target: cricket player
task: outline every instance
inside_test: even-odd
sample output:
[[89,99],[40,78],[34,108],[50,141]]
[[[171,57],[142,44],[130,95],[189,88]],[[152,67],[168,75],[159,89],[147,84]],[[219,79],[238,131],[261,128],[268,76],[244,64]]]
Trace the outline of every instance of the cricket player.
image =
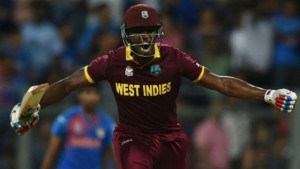
[[57,169],[108,169],[111,163],[114,162],[112,150],[112,141],[113,131],[115,124],[112,118],[103,112],[97,109],[100,98],[100,93],[98,85],[92,85],[80,89],[77,96],[80,104],[69,109],[56,118],[52,126],[51,135],[49,146],[42,165],[41,169],[52,169],[55,165]]
[[[279,110],[285,112],[290,112],[293,110],[297,97],[295,93],[287,89],[267,90],[250,84],[237,78],[217,75],[210,71],[187,54],[171,46],[163,45],[160,43],[163,36],[162,24],[158,13],[150,6],[143,4],[139,4],[130,7],[126,12],[123,18],[123,24],[121,27],[121,33],[124,45],[116,49],[109,51],[106,55],[100,56],[94,60],[88,65],[69,76],[51,85],[45,93],[40,103],[41,108],[48,106],[60,100],[76,89],[99,81],[106,80],[110,83],[113,92],[118,106],[119,117],[114,131],[113,142],[114,151],[118,165],[122,169],[185,169],[188,144],[188,139],[177,120],[176,109],[176,99],[180,86],[180,78],[184,77],[201,86],[218,91],[228,96],[245,99],[250,99],[264,101],[273,105]],[[13,118],[11,124],[17,132],[22,134],[35,125],[38,118],[38,114],[39,108],[32,110],[32,117],[25,119],[27,123],[20,123],[20,120]],[[12,111],[18,112],[17,104]],[[11,113],[13,117],[17,113]]]

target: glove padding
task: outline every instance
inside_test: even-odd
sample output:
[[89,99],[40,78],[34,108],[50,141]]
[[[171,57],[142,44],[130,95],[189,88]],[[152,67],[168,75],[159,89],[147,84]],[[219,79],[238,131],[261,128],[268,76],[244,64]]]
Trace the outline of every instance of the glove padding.
[[267,90],[264,96],[264,101],[275,106],[277,110],[279,110],[283,112],[288,112],[288,113],[292,112],[292,111],[295,106],[297,100],[297,96],[296,93],[291,91],[287,89],[280,89],[276,90]]
[[21,115],[19,119],[18,116],[20,109],[20,103],[19,103],[15,105],[10,114],[10,120],[11,120],[10,124],[13,129],[20,135],[22,135],[30,129],[36,126],[39,120],[39,114],[38,114],[41,108],[39,104],[38,106],[27,110],[26,116],[22,115]]

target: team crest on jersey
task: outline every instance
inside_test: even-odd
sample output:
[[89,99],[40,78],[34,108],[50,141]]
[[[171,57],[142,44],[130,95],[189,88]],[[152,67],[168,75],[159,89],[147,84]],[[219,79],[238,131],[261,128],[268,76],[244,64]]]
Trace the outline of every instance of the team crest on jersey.
[[129,66],[128,65],[125,69],[125,75],[129,77],[133,76],[133,68]]
[[149,17],[148,11],[141,11],[141,17],[144,19],[150,18]]
[[104,129],[102,128],[98,128],[96,131],[96,133],[97,137],[101,139],[105,137],[106,134]]
[[152,75],[155,76],[159,76],[161,73],[161,69],[159,65],[157,64],[153,65],[152,65],[150,70]]

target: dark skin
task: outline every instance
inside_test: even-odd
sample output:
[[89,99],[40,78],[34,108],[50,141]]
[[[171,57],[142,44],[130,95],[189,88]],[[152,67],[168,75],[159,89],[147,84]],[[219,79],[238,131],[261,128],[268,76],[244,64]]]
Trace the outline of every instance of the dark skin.
[[[264,100],[264,95],[267,90],[252,85],[244,81],[237,78],[226,76],[221,76],[217,75],[205,68],[204,74],[201,80],[197,84],[201,85],[207,88],[218,91],[224,95],[238,98],[245,99]],[[51,85],[43,97],[40,104],[43,108],[56,102],[60,100],[76,89],[90,84],[86,78],[84,74],[84,70],[80,69],[73,74]],[[129,33],[142,34],[150,34],[147,36],[143,36],[143,42],[150,42],[152,36],[156,36],[153,33],[158,29],[151,29],[142,29],[129,30]],[[150,63],[153,61],[153,57],[143,57],[137,56],[133,54],[134,59],[138,64],[145,65]],[[139,35],[133,37],[129,40],[133,43],[141,43],[142,41]],[[154,47],[150,45],[150,49],[148,53],[153,53]],[[134,50],[139,53],[142,53],[142,51],[138,49]],[[144,52],[143,54],[148,54]]]
[[[129,36],[130,35],[134,35],[135,36],[131,36],[130,41],[133,44],[147,43],[151,43],[151,41],[155,38],[157,31],[157,27],[151,27],[147,29],[143,28],[135,28],[128,31]],[[132,56],[133,56],[135,61],[141,65],[145,65],[149,63],[153,60],[153,57],[142,57],[138,56],[133,53],[132,52]],[[149,51],[142,51],[141,46],[132,46],[133,50],[137,53],[145,55],[150,55],[154,53],[154,47],[153,45],[149,45]]]
[[[227,76],[220,76],[215,74],[211,72],[205,68],[204,74],[201,80],[197,84],[201,85],[207,88],[218,91],[224,95],[243,99],[264,100],[264,94],[267,90],[252,85],[246,82],[236,78]],[[42,108],[44,108],[60,100],[69,94],[76,89],[85,86],[90,85],[84,74],[84,70],[80,69],[73,74],[51,85],[46,92],[43,97],[40,103]]]

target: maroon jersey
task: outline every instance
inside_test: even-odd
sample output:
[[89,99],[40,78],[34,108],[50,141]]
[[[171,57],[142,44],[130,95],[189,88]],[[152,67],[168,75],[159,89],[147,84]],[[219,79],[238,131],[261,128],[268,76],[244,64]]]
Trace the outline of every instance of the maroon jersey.
[[92,83],[102,80],[107,80],[110,84],[112,89],[118,106],[119,118],[117,129],[129,131],[136,131],[156,133],[157,132],[162,133],[181,130],[181,126],[177,123],[176,106],[176,99],[180,86],[180,81],[182,76],[187,78],[195,82],[199,81],[202,77],[205,69],[191,57],[185,53],[175,48],[166,45],[162,45],[159,50],[155,45],[155,53],[153,61],[145,65],[141,65],[134,61],[132,56],[130,54],[130,48],[123,46],[111,51],[106,55],[98,57],[85,68],[85,75],[89,82]]

